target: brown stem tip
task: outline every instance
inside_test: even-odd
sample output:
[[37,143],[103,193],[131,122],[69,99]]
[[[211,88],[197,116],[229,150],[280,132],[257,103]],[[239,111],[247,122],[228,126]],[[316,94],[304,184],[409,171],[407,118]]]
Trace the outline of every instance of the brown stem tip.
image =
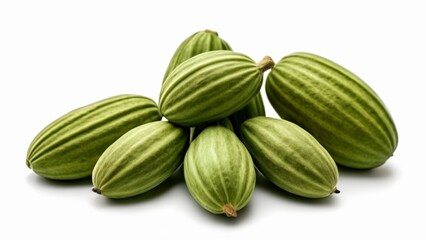
[[223,208],[223,212],[225,213],[227,217],[237,217],[237,212],[233,205],[230,203],[226,204],[225,204]]
[[275,64],[273,60],[270,56],[265,56],[261,61],[256,64],[258,69],[259,69],[263,72],[264,72],[272,68]]
[[92,191],[98,194],[101,194],[101,190],[95,187],[94,188],[93,186]]
[[334,193],[339,194],[340,192],[341,191],[336,188],[334,192]]

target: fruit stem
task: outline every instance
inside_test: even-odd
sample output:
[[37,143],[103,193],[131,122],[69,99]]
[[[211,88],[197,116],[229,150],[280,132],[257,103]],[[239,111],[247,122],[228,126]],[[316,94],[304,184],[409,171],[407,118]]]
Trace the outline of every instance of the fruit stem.
[[218,33],[215,31],[209,29],[205,29],[204,32],[209,33],[211,33],[217,36],[218,36]]
[[339,194],[340,192],[341,191],[336,188],[334,191],[334,193]]
[[101,190],[95,187],[94,188],[93,186],[92,191],[98,194],[101,194]]
[[237,212],[233,205],[230,203],[228,203],[224,205],[223,210],[227,217],[237,217]]
[[261,70],[263,72],[264,72],[272,68],[275,64],[273,60],[270,56],[265,56],[261,61],[256,64],[257,68]]

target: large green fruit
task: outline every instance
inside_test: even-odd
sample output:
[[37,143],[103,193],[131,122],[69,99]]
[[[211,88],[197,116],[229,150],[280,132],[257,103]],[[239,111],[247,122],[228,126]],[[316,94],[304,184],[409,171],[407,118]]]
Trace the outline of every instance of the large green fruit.
[[234,132],[222,126],[209,126],[203,130],[197,138],[192,142],[185,156],[184,165],[184,173],[186,184],[190,193],[199,205],[208,211],[214,214],[225,214],[229,217],[236,217],[238,211],[247,205],[253,193],[255,185],[255,168],[250,154]]
[[186,60],[201,53],[210,51],[219,50],[232,50],[228,43],[224,40],[220,38],[217,32],[209,30],[202,31],[198,31],[187,38],[179,45],[171,59],[167,69],[164,76],[163,83],[173,69]]
[[393,154],[397,146],[398,139],[397,130],[389,112],[380,98],[368,85],[357,76],[335,63],[322,57],[308,53],[294,53],[283,58],[276,64],[267,77],[265,88],[269,101],[281,118],[294,122],[312,134],[328,151],[336,162],[343,166],[360,169],[367,169],[380,166]]
[[57,119],[44,128],[34,139],[30,145],[27,154],[26,164],[30,168],[37,174],[47,178],[59,180],[69,180],[82,178],[90,176],[97,160],[108,146],[129,130],[137,126],[150,122],[160,120],[161,116],[158,107],[154,101],[146,97],[137,95],[123,94],[104,99],[74,110]]
[[172,71],[163,84],[160,94],[159,104],[161,113],[170,121],[183,126],[191,127],[224,118],[234,113],[247,105],[254,96],[259,93],[263,80],[263,72],[273,66],[273,62],[271,58],[267,57],[257,64],[247,56],[243,54],[224,50],[217,50],[199,54],[183,62]]
[[310,198],[321,198],[326,197],[335,192],[338,179],[338,170],[335,162],[329,154],[313,136],[303,129],[295,124],[285,120],[267,117],[254,117],[244,122],[241,126],[241,136],[242,140],[252,156],[256,166],[263,175],[273,183],[279,187],[287,191],[300,196]]
[[99,159],[93,170],[92,179],[94,186],[93,191],[109,198],[125,198],[137,195],[145,192],[155,187],[172,175],[182,162],[189,143],[189,129],[179,127],[167,121],[156,121],[139,126],[129,131],[108,147]]

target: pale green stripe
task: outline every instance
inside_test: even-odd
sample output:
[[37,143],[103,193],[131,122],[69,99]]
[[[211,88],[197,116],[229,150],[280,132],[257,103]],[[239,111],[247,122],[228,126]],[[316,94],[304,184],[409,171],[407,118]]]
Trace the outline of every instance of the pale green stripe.
[[[125,102],[122,100],[115,102],[115,105],[111,104],[103,105],[94,109],[91,111],[82,111],[78,118],[67,126],[62,127],[63,123],[59,121],[59,124],[54,123],[50,131],[44,132],[40,137],[38,142],[33,146],[29,155],[29,158],[35,161],[39,157],[44,156],[56,148],[62,145],[62,147],[74,145],[78,142],[82,141],[81,136],[85,136],[83,140],[87,141],[93,139],[106,138],[110,136],[102,136],[106,133],[99,129],[115,129],[119,123],[122,131],[127,127],[125,126],[121,126],[124,123],[134,122],[133,125],[137,122],[141,122],[156,118],[159,114],[156,105],[146,102]],[[105,132],[113,133],[109,130]],[[143,116],[146,116],[144,120]],[[137,119],[138,116],[140,120]]]
[[[323,104],[333,104],[333,102],[327,103],[321,95],[321,91],[315,92],[315,88],[306,88],[302,85],[296,84],[295,83],[300,81],[295,76],[299,75],[302,73],[292,71],[289,65],[286,65],[287,69],[280,71],[281,76],[275,79],[282,78],[286,79],[283,81],[278,80],[283,87],[279,89],[276,87],[271,86],[270,89],[278,92],[273,102],[283,103],[281,109],[285,109],[290,120],[315,118],[315,124],[322,126],[322,129],[332,133],[335,137],[339,138],[340,143],[347,143],[356,144],[360,150],[366,146],[372,144],[358,141],[353,142],[341,132],[342,130],[339,126],[341,122],[347,126],[346,122],[350,122],[367,133],[369,132],[366,125],[357,125],[361,122],[355,119],[346,111],[340,111],[338,115],[328,111],[328,107]],[[380,139],[373,137],[380,148],[382,147]],[[296,120],[297,123],[309,128],[314,126],[306,125],[298,120]],[[373,148],[370,147],[366,149],[372,154],[376,154]],[[286,96],[297,96],[295,100]],[[331,139],[321,139],[321,141],[327,141]],[[306,106],[315,106],[315,108],[310,108]],[[292,94],[285,94],[288,92],[292,92]],[[318,99],[317,99],[313,96],[318,96]],[[273,84],[271,80],[269,84]],[[364,153],[367,150],[363,149]]]
[[[353,107],[356,108],[357,112],[363,116],[365,120],[369,120],[386,138],[391,146],[394,146],[395,139],[392,133],[395,131],[388,131],[394,128],[393,123],[389,114],[383,103],[372,89],[368,85],[355,75],[352,73],[335,64],[321,58],[315,58],[307,56],[307,59],[301,59],[297,57],[292,57],[286,58],[284,62],[289,63],[300,64],[299,72],[304,69],[314,75],[317,81],[321,81],[324,85],[328,86],[333,90],[339,89],[339,91],[335,91],[336,94],[341,93],[350,101],[356,102],[359,105],[352,104]],[[367,112],[366,109],[374,109],[374,111]],[[344,81],[341,79],[347,79]]]

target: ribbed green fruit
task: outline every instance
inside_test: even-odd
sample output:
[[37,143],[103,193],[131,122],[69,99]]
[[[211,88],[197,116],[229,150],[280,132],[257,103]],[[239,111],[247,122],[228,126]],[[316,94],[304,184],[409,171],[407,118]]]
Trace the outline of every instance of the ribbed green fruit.
[[37,174],[47,178],[59,180],[69,180],[82,178],[90,176],[97,160],[106,148],[126,132],[135,127],[149,122],[161,120],[161,115],[157,105],[153,100],[143,96],[127,94],[123,94],[107,98],[82,107],[69,112],[51,123],[47,126],[34,138],[29,147],[27,154],[26,164],[30,168]]
[[240,137],[240,127],[243,122],[251,118],[259,116],[265,116],[265,109],[261,93],[259,92],[248,104],[238,111],[228,117],[230,120],[232,124],[235,133]]
[[244,107],[255,95],[259,93],[263,80],[263,72],[273,66],[273,62],[270,57],[266,57],[258,64],[244,54],[223,50],[202,53],[195,56],[182,63],[173,70],[162,85],[160,96],[159,105],[161,113],[170,121],[183,126],[191,127],[224,118],[234,113]]
[[312,134],[328,151],[336,162],[343,166],[360,169],[367,169],[380,166],[393,154],[397,146],[398,139],[397,130],[389,112],[380,98],[367,84],[354,74],[335,63],[322,57],[309,53],[295,53],[282,58],[270,72],[266,81],[265,88],[269,101],[281,118],[294,122]]
[[217,32],[209,30],[202,31],[198,31],[187,38],[179,45],[171,59],[167,69],[164,76],[163,81],[167,78],[171,71],[184,61],[188,59],[201,53],[210,51],[219,50],[232,50],[229,44],[224,40],[220,38]]
[[326,150],[313,136],[303,129],[295,124],[285,120],[267,117],[254,117],[244,122],[241,126],[241,137],[243,142],[252,156],[256,166],[263,175],[273,183],[279,187],[289,192],[299,196],[310,198],[324,198],[335,192],[338,179],[338,170],[335,162]]
[[252,196],[254,190],[256,177],[254,165],[250,154],[234,132],[222,126],[210,126],[203,130],[197,138],[192,142],[185,156],[184,165],[184,173],[186,184],[191,195],[201,207],[214,214],[225,214],[229,217],[236,217],[238,211],[247,205]]
[[182,162],[189,143],[189,130],[186,128],[182,128],[166,121],[156,121],[139,126],[129,131],[108,147],[101,156],[93,169],[92,180],[94,186],[93,191],[109,198],[125,198],[134,196],[145,192],[157,186],[173,174]]

